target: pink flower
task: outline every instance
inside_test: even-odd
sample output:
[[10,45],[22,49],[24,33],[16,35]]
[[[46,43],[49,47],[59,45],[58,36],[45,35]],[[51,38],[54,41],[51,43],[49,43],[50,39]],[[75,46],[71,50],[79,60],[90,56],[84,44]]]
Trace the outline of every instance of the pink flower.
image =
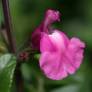
[[[36,39],[38,39],[40,35],[40,37],[39,41],[37,41],[36,46],[39,46],[36,48],[40,49],[41,54],[39,62],[41,70],[42,70],[47,77],[54,80],[58,80],[62,79],[66,77],[70,74],[74,74],[78,68],[79,68],[81,63],[82,63],[83,58],[83,54],[85,46],[85,44],[77,38],[75,37],[74,37],[70,39],[62,32],[56,29],[52,30],[49,29],[52,22],[53,23],[55,21],[59,20],[59,12],[57,11],[52,10],[48,10],[46,13],[46,15],[44,20],[38,29],[37,28],[35,32],[34,32],[32,37],[33,37],[36,43]],[[34,42],[33,45],[35,45]],[[36,36],[39,35],[38,37]]]

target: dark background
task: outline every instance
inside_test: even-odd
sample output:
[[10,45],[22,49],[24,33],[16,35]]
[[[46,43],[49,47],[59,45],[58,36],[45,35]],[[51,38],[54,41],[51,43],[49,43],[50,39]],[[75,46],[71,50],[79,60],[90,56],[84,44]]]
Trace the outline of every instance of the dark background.
[[[32,37],[31,36],[32,31],[34,31],[36,27],[40,24],[43,19],[45,13],[47,9],[52,9],[59,10],[62,16],[61,17],[61,22],[57,23],[55,23],[52,25],[53,27],[61,30],[66,33],[69,37],[73,37],[74,36],[78,37],[86,43],[86,47],[85,50],[83,63],[81,65],[80,69],[73,75],[71,75],[63,80],[57,81],[53,81],[46,78],[41,71],[38,65],[38,61],[37,56],[36,54],[35,59],[30,58],[29,63],[23,64],[21,68],[23,76],[25,82],[25,86],[24,91],[27,92],[92,92],[92,0],[10,0],[10,6],[12,19],[13,27],[14,30],[13,31],[15,35],[17,44],[17,49],[21,48],[23,44],[28,38],[28,36]],[[0,25],[3,20],[2,6],[0,0]],[[0,35],[0,48],[2,48],[6,50],[6,48],[3,42],[2,43],[2,38]],[[13,84],[12,91],[13,92],[14,92],[15,88]]]

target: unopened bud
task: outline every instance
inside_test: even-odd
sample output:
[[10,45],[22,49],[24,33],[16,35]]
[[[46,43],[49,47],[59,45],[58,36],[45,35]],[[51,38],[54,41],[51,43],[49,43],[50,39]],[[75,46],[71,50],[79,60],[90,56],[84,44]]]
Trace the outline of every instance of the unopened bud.
[[19,55],[19,60],[24,61],[24,60],[28,60],[29,54],[28,52],[21,52]]

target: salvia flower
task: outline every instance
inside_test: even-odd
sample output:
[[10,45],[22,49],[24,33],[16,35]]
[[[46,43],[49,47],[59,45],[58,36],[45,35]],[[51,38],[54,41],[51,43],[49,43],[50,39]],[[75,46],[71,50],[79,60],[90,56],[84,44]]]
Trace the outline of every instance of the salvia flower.
[[82,63],[83,58],[83,54],[85,46],[84,42],[83,42],[78,38],[74,37],[70,39],[62,32],[56,29],[52,30],[50,29],[51,23],[56,22],[54,21],[59,21],[60,19],[60,13],[57,11],[52,10],[48,10],[45,15],[45,19],[44,20],[41,24],[33,33],[32,37],[33,43],[32,42],[33,46],[35,46],[39,51],[40,49],[41,54],[39,62],[41,70],[42,70],[47,77],[54,80],[58,80],[62,79],[66,77],[70,74],[74,74],[78,68],[79,68],[81,63]]

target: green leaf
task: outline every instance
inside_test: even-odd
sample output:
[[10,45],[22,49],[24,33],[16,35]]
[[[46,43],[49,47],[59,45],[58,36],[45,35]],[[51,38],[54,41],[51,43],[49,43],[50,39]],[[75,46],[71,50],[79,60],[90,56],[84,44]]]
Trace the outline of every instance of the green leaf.
[[69,85],[62,88],[57,89],[51,92],[79,92],[79,85],[74,85],[76,84],[72,85]]
[[0,57],[0,92],[10,92],[11,84],[12,84],[13,76],[16,65],[16,59],[13,55],[9,54],[7,54]]

